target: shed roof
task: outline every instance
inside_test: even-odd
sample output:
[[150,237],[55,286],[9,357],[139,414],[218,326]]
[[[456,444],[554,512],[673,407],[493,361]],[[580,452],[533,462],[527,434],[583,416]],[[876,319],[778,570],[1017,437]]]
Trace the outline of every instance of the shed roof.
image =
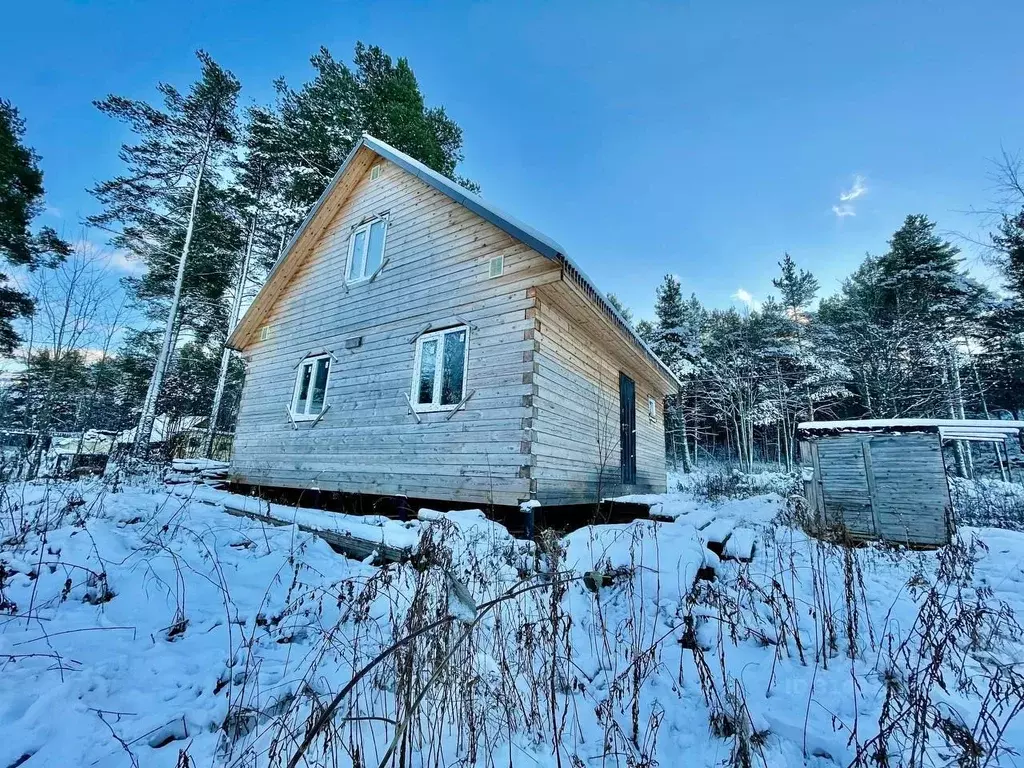
[[271,292],[271,285],[279,275],[285,279],[291,275],[281,266],[294,257],[295,246],[335,189],[359,151],[365,148],[394,163],[430,186],[483,218],[547,258],[567,265],[585,285],[588,293],[611,321],[669,381],[681,386],[680,381],[619,313],[607,298],[569,257],[562,246],[549,237],[515,218],[417,160],[386,143],[365,133],[354,147],[293,236],[255,299],[228,338],[227,345],[236,349],[241,348],[245,337],[270,309],[270,303],[259,300]]
[[798,424],[798,436],[813,436],[832,435],[844,433],[891,433],[922,432],[938,434],[942,439],[998,440],[1018,433],[1024,426],[1024,421],[1004,420],[983,420],[969,419],[963,420],[941,419],[870,419],[864,420],[826,421],[802,422]]

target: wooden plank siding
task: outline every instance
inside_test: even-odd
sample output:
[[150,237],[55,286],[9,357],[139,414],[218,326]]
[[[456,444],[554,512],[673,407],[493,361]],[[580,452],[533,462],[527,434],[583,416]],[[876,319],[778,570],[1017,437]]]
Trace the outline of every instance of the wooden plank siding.
[[[542,285],[537,291],[535,342],[531,380],[534,387],[531,450],[535,461],[531,472],[537,499],[546,505],[597,503],[601,498],[632,493],[658,493],[666,491],[666,466],[662,402],[666,386],[655,377],[641,355],[619,335],[571,283],[563,282]],[[636,413],[637,483],[624,486],[620,481],[619,373],[624,372],[636,382]],[[657,404],[655,419],[648,417],[648,398],[653,396]]]
[[[292,258],[285,258],[233,337],[249,361],[230,466],[233,481],[249,484],[512,506],[532,497],[547,505],[595,503],[602,497],[666,490],[662,400],[676,385],[670,376],[603,304],[603,300],[560,251],[544,252],[548,241],[470,204],[405,167],[362,147],[296,237]],[[411,412],[410,403],[417,334],[465,324],[469,326],[465,393],[472,395],[457,412]],[[348,246],[353,227],[387,212],[389,218],[381,272],[368,282],[346,286]],[[325,352],[333,356],[322,418],[294,424],[289,413],[298,365],[305,356]],[[636,382],[636,482],[624,486],[620,475],[619,372]],[[498,278],[489,276],[490,259],[503,256],[503,272]],[[656,417],[647,415],[650,396],[657,402]],[[383,169],[378,179],[371,179],[372,167]]]
[[940,545],[948,542],[950,535],[951,505],[939,434],[927,432],[907,432],[895,434],[851,432],[827,436],[804,438],[800,443],[802,464],[808,471],[805,489],[812,511],[822,515],[825,521],[840,523],[854,540],[879,538],[896,542],[923,545]]
[[[382,176],[371,181],[367,162],[346,197],[267,315],[268,338],[261,341],[255,333],[245,350],[249,363],[236,431],[231,478],[250,484],[431,498],[487,504],[515,504],[530,497],[530,422],[534,415],[533,386],[528,380],[534,346],[536,286],[560,279],[560,267],[394,164],[382,160]],[[435,329],[470,322],[466,391],[474,394],[449,420],[446,412],[411,414],[406,398],[411,389],[416,345],[410,340],[428,324]],[[326,349],[334,354],[326,395],[327,412],[314,426],[300,421],[295,429],[287,414],[300,358]],[[372,281],[345,288],[349,232],[360,220],[390,211],[383,271]],[[504,255],[504,275],[488,278],[489,258]],[[350,350],[344,342],[359,337],[361,343]]]

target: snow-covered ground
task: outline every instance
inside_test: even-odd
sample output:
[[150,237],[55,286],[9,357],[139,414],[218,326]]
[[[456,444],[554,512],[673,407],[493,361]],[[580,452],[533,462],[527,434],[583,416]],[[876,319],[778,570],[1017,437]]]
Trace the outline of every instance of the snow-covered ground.
[[[948,765],[969,753],[977,765],[1019,765],[1006,748],[1024,752],[1024,721],[1012,718],[1023,704],[1022,632],[1012,615],[1024,616],[1024,534],[1000,529],[962,529],[959,543],[937,553],[875,547],[850,550],[811,539],[787,523],[787,504],[778,494],[700,502],[687,490],[658,497],[665,520],[587,527],[533,546],[475,512],[428,514],[408,524],[374,520],[350,521],[410,543],[417,553],[409,563],[376,566],[347,559],[296,525],[273,526],[226,514],[208,489],[178,495],[156,488],[53,484],[8,485],[0,505],[0,766],[155,766],[198,765],[377,765],[389,755],[406,754],[405,765],[598,766],[882,764]],[[728,520],[757,539],[751,563],[720,558],[705,547],[707,521]],[[302,512],[296,520],[308,528],[323,523],[321,515]],[[400,646],[359,677],[378,653],[401,640]],[[331,518],[335,533],[348,524]]]

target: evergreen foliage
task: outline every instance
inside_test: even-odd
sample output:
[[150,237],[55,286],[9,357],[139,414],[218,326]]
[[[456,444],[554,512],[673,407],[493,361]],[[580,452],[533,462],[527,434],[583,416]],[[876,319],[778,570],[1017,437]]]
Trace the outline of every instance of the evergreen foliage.
[[606,296],[610,304],[611,304],[626,323],[632,325],[633,321],[633,314],[631,310],[623,304],[619,298],[614,293],[610,293]]
[[33,220],[42,212],[44,203],[43,174],[38,164],[39,157],[23,143],[25,125],[16,108],[8,101],[0,99],[0,253],[9,264],[34,268],[41,264],[57,262],[71,253],[71,246],[59,238],[51,227],[43,227],[33,234],[31,228]]
[[100,184],[92,191],[105,210],[90,219],[94,224],[119,226],[111,242],[146,260],[148,268],[144,277],[129,284],[135,297],[152,319],[164,322],[164,332],[142,406],[134,451],[145,451],[161,399],[164,378],[171,366],[172,355],[186,339],[202,345],[227,323],[223,302],[240,249],[240,230],[232,218],[222,180],[224,162],[237,143],[238,118],[236,112],[240,82],[200,50],[201,76],[185,94],[170,84],[159,84],[163,108],[113,95],[95,104],[101,111],[128,124],[140,142],[124,145],[120,153],[129,173]]
[[[44,204],[43,174],[39,166],[39,157],[24,143],[25,125],[16,108],[8,101],[0,99],[0,255],[10,265],[35,269],[40,266],[52,266],[71,254],[71,246],[60,238],[51,227],[42,227],[36,232],[32,232],[32,222],[42,212]],[[16,322],[31,315],[35,306],[27,294],[10,286],[8,276],[0,272],[0,355],[10,356],[21,339],[14,326]]]
[[276,84],[278,96],[275,109],[260,111],[253,126],[264,151],[274,157],[283,170],[283,198],[292,211],[295,226],[308,208],[315,202],[363,133],[369,133],[476,192],[476,184],[455,174],[455,168],[462,159],[462,130],[441,107],[427,108],[412,68],[404,57],[395,61],[380,48],[357,43],[352,67],[337,59],[324,47],[310,59],[316,75],[296,90],[280,79]]

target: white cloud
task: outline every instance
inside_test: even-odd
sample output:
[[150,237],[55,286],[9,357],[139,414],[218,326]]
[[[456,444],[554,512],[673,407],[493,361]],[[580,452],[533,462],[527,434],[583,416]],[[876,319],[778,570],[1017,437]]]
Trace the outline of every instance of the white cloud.
[[854,202],[867,194],[869,190],[864,176],[860,174],[855,174],[850,188],[840,192],[838,204],[834,204],[830,209],[836,217],[841,219],[847,217],[856,216],[856,210]]
[[114,250],[109,257],[109,265],[115,270],[133,274],[140,274],[146,271],[146,267],[140,260],[136,259],[130,258],[127,252],[122,250]]
[[756,309],[759,304],[754,298],[750,292],[740,286],[735,293],[730,297],[734,300],[746,305],[749,309]]
[[866,194],[868,190],[865,182],[865,178],[859,174],[855,174],[852,187],[848,191],[841,193],[839,198],[841,202],[847,202],[855,200]]
[[140,274],[146,271],[146,267],[140,260],[131,258],[127,251],[105,247],[84,239],[74,243],[75,250],[89,259],[102,262],[112,270],[132,274]]

